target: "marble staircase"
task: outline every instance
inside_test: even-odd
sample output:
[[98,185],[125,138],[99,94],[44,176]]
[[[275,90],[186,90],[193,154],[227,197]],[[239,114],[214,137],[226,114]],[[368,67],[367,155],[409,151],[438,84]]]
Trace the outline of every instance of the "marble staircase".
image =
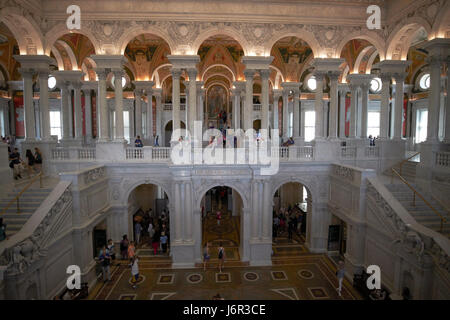
[[18,193],[20,193],[22,189],[16,187],[9,192],[3,192],[0,196],[0,213],[5,212],[0,215],[7,227],[6,232],[7,238],[18,232],[26,222],[39,207],[44,200],[45,200],[52,190],[52,188],[40,188],[38,186],[33,186],[28,189],[20,196],[19,205],[19,213],[17,207],[17,202],[12,203],[10,207],[4,212],[5,209],[10,201],[14,199]]

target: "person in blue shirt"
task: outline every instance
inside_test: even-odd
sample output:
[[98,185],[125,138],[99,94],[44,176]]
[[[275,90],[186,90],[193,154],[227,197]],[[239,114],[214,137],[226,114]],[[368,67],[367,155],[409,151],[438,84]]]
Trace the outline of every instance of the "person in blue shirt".
[[141,136],[137,136],[136,140],[135,141],[135,147],[143,147],[143,143],[140,137]]
[[99,261],[101,264],[102,268],[103,278],[104,282],[111,281],[110,267],[111,261],[110,255],[106,247],[107,246],[103,246],[99,256]]
[[160,241],[162,248],[163,253],[166,253],[167,251],[167,246],[168,238],[166,234],[164,233],[166,232],[162,232],[161,234]]

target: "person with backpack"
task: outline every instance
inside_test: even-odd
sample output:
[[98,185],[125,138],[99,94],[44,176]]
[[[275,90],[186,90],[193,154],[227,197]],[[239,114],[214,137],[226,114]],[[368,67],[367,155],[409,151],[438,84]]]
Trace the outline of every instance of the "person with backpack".
[[103,246],[102,250],[100,251],[99,260],[101,264],[102,267],[103,279],[105,283],[111,280],[110,267],[111,259],[108,251],[106,248],[106,246]]
[[127,238],[127,235],[124,235],[122,241],[120,243],[120,248],[121,256],[122,260],[127,260],[128,258],[128,250],[129,242]]
[[30,149],[27,149],[26,152],[26,157],[27,161],[26,165],[28,172],[28,176],[31,177],[31,175],[34,170],[35,158]]
[[222,245],[222,242],[220,242],[218,252],[219,268],[219,272],[222,272],[223,267],[225,258],[225,251]]

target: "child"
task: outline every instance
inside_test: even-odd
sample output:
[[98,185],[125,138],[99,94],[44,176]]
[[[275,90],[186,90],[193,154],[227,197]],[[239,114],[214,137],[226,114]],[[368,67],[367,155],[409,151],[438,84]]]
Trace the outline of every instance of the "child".
[[133,286],[132,284],[133,289],[136,289],[136,282],[138,281],[139,277],[139,275],[138,256],[134,256],[131,261],[132,261],[130,265],[131,269],[132,279]]

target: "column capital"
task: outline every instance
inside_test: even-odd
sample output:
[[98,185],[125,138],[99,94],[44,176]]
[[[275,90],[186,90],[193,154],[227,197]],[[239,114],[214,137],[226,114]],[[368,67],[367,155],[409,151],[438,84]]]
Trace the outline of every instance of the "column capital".
[[405,72],[406,68],[410,66],[412,62],[411,61],[397,60],[384,60],[380,62],[379,62],[372,67],[375,69],[379,69],[381,72],[381,74],[386,73],[392,73],[390,74]]
[[273,96],[276,97],[280,97],[282,95],[283,91],[282,89],[273,89]]
[[340,77],[341,73],[340,71],[329,71],[327,74],[330,79],[330,81],[336,81],[334,82],[338,81],[339,77]]
[[153,95],[156,97],[161,97],[162,93],[162,88],[153,88]]
[[263,80],[268,80],[270,75],[271,70],[269,69],[260,69],[259,72],[262,79]]
[[301,82],[283,82],[282,81],[281,86],[283,90],[288,90],[288,92],[292,90],[292,91],[296,92],[300,92],[300,89],[299,89],[302,84]]
[[232,83],[235,88],[241,92],[245,90],[245,81],[235,81]]
[[154,84],[154,82],[152,81],[142,81],[134,80],[136,81],[132,81],[136,89],[142,90],[146,90],[148,88],[152,88]]
[[422,48],[428,51],[428,57],[433,57],[442,62],[444,62],[448,57],[450,53],[450,39],[446,38],[435,38],[435,39],[428,41],[423,44]]
[[274,58],[273,56],[243,56],[241,61],[246,67],[246,69],[259,70],[264,69],[268,69]]
[[126,59],[125,56],[121,55],[91,55],[90,57],[95,61],[97,68],[102,69],[122,69],[124,64],[126,63]]
[[189,68],[187,69],[186,70],[186,71],[189,77],[189,81],[193,81],[192,80],[196,81],[196,77],[198,72],[196,68]]
[[46,55],[14,55],[13,58],[21,64],[21,68],[33,70],[36,73],[42,70],[49,70],[49,65],[54,63],[55,65],[56,63],[54,59]]
[[383,84],[386,83],[390,83],[392,78],[393,77],[391,73],[387,72],[383,72],[385,73],[380,73],[379,76]]
[[83,85],[82,90],[85,92],[90,92],[90,90],[98,91],[98,81],[83,81]]
[[349,84],[347,83],[338,83],[338,89],[340,94],[346,94],[349,90]]
[[396,82],[397,83],[401,82],[402,83],[404,82],[408,74],[407,72],[397,72],[399,73],[394,73],[393,76]]
[[113,74],[115,78],[116,81],[117,79],[121,81],[121,78],[124,74],[124,70],[122,69],[112,69],[111,71]]
[[370,83],[374,77],[374,75],[370,74],[351,74],[347,76],[347,80],[351,82],[350,83],[351,85],[355,85],[359,87],[364,86],[362,85],[370,84]]
[[81,86],[84,75],[85,74],[81,71],[76,70],[73,70],[69,71],[56,71],[52,72],[52,74],[56,79],[58,83],[65,82],[66,84],[68,83],[71,85],[78,84],[78,82]]
[[106,80],[106,78],[109,72],[110,71],[104,68],[95,68],[95,71],[98,77],[98,80]]
[[178,79],[179,81],[182,71],[181,69],[172,68],[171,71],[171,72],[173,79]]
[[167,57],[170,62],[172,65],[172,69],[185,69],[196,68],[196,65],[200,62],[200,58],[199,55],[168,55]]
[[250,80],[250,79],[252,80],[256,72],[256,70],[252,69],[245,69],[243,72],[246,80]]
[[32,78],[34,76],[35,72],[35,70],[28,68],[24,68],[22,67],[18,69],[19,73],[21,74],[23,78]]

